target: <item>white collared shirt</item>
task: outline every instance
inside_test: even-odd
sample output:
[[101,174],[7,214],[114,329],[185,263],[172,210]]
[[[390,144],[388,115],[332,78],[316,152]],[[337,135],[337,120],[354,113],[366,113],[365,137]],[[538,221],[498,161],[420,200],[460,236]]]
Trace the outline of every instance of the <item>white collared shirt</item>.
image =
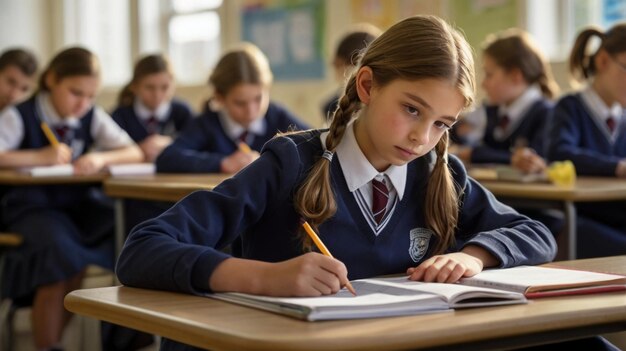
[[159,122],[163,122],[167,120],[171,106],[171,102],[170,100],[162,102],[155,111],[151,110],[142,103],[139,99],[135,99],[133,106],[134,111],[140,120],[144,122],[154,116]]
[[265,119],[262,117],[255,120],[249,125],[247,129],[235,121],[228,115],[226,111],[222,110],[218,112],[220,122],[227,136],[233,141],[238,142],[239,137],[246,129],[250,133],[254,135],[264,135],[266,132],[266,126]]
[[[94,142],[94,148],[100,150],[111,150],[135,144],[130,137],[102,108],[95,106],[90,132]],[[16,150],[21,143],[24,136],[24,129],[23,120],[16,108],[13,106],[4,110],[0,115],[0,151]],[[60,117],[52,105],[48,92],[41,92],[36,97],[36,108],[40,118],[51,126],[55,126],[66,125],[73,128],[78,127],[80,123],[79,117],[74,116]]]
[[536,85],[531,85],[516,99],[510,105],[500,105],[498,108],[498,116],[508,116],[509,120],[508,126],[504,131],[497,127],[494,131],[494,137],[498,140],[502,140],[509,136],[518,126],[524,116],[536,101],[540,100],[543,96],[540,87]]
[[[600,129],[605,131],[612,141],[616,139],[620,124],[622,123],[623,109],[620,104],[616,102],[610,107],[604,102],[593,88],[591,84],[588,84],[580,93],[581,97],[584,103],[589,110],[589,112],[594,120],[600,127]],[[614,118],[616,123],[617,128],[614,130],[612,135],[606,122],[610,117]]]
[[[398,166],[392,165],[383,172],[377,171],[367,159],[361,150],[356,140],[354,132],[354,119],[348,125],[342,139],[336,149],[336,157],[338,157],[349,191],[354,195],[364,216],[368,221],[374,232],[378,235],[386,225],[393,212],[396,203],[402,199],[406,187],[407,169],[407,165]],[[386,214],[383,220],[380,224],[376,224],[371,211],[373,194],[370,181],[375,178],[384,181],[389,191],[389,199]],[[327,133],[323,133],[320,137],[324,146]]]

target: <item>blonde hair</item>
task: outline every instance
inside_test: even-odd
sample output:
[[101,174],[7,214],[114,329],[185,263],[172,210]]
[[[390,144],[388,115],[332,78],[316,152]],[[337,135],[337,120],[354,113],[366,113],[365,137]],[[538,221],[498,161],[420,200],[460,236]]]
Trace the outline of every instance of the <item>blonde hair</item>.
[[123,88],[118,97],[118,104],[124,106],[129,106],[134,103],[135,95],[131,88],[132,85],[139,82],[143,78],[149,75],[161,73],[165,72],[174,77],[172,66],[167,58],[161,54],[154,54],[143,57],[135,65],[132,80]]
[[[600,50],[604,50],[610,55],[615,55],[626,51],[626,22],[614,25],[610,30],[603,32],[599,29],[595,27],[590,27],[585,29],[578,34],[571,52],[569,60],[569,67],[571,75],[575,82],[583,81],[592,77],[596,73],[596,69],[594,59],[597,54]],[[597,36],[602,41],[597,50],[592,54],[587,54],[589,41],[593,36]]]
[[[412,80],[433,78],[451,81],[465,98],[466,108],[472,104],[475,88],[474,65],[471,48],[461,34],[437,17],[431,16],[416,16],[402,20],[391,27],[369,45],[360,58],[356,69],[366,66],[372,69],[374,83],[381,88],[397,79]],[[447,162],[447,152],[448,136],[447,131],[434,148],[437,158],[427,187],[425,213],[426,225],[440,238],[435,253],[441,253],[454,244],[454,231],[458,220],[459,198]],[[312,226],[317,227],[336,213],[337,207],[330,180],[330,162],[321,157],[312,167],[306,179],[296,193],[294,201],[297,210]],[[355,71],[349,79],[334,115],[325,144],[326,150],[334,152],[343,136],[349,121],[362,106],[357,94]],[[311,245],[306,236],[302,235],[305,247]]]
[[483,53],[491,58],[501,67],[508,71],[515,69],[519,69],[525,81],[529,84],[538,84],[544,96],[551,99],[557,95],[559,90],[546,59],[529,34],[522,30],[512,28],[494,35],[489,35],[483,45]]
[[209,78],[209,82],[214,88],[216,93],[225,96],[234,87],[240,84],[245,83],[268,87],[272,84],[273,76],[267,58],[261,50],[256,46],[250,43],[243,43],[238,47],[224,54],[219,60]]

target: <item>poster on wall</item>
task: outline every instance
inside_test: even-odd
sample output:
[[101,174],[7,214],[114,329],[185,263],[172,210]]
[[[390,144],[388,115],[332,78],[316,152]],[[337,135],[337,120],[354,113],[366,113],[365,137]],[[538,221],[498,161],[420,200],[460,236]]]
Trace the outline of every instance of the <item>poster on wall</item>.
[[251,42],[258,46],[268,57],[275,80],[324,79],[326,63],[323,56],[324,24],[324,0],[294,0],[292,1],[263,1],[244,7],[243,13],[242,30],[243,40]]
[[607,29],[611,27],[616,23],[624,21],[626,18],[626,2],[622,0],[603,0],[602,19],[602,25]]

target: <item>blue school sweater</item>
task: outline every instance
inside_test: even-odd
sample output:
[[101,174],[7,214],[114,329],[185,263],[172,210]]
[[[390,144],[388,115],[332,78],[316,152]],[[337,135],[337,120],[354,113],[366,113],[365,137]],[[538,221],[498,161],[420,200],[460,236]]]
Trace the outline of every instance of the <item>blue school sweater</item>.
[[552,103],[547,100],[539,100],[533,104],[527,112],[521,118],[517,127],[513,130],[509,136],[502,140],[495,139],[494,132],[498,124],[498,106],[490,106],[486,107],[487,120],[482,144],[475,147],[472,152],[471,159],[471,163],[492,163],[511,164],[511,149],[516,146],[516,141],[521,139],[527,141],[527,146],[533,149],[541,156],[545,155],[546,126],[551,113]]
[[[163,150],[156,160],[157,172],[165,172],[211,173],[219,172],[222,159],[235,152],[238,146],[225,132],[219,120],[218,113],[207,109],[203,114],[193,120],[186,126],[173,143]],[[277,104],[270,103],[264,118],[266,125],[266,135],[255,135],[250,148],[259,152],[264,144],[278,132],[286,132],[294,128],[298,130],[308,129],[309,127],[285,109]]]
[[570,94],[561,98],[555,107],[550,130],[550,139],[547,158],[551,161],[571,160],[574,164],[578,175],[603,176],[610,176],[614,178],[617,165],[620,160],[626,158],[626,133],[620,132],[615,141],[611,140],[606,128],[592,116],[579,94]]
[[[113,119],[127,132],[136,143],[139,143],[149,136],[149,135],[141,119],[135,113],[133,105],[119,106],[112,114]],[[159,122],[159,134],[173,136],[173,132],[180,132],[188,121],[192,119],[193,115],[191,110],[187,104],[177,99],[172,99],[167,119]]]
[[[300,237],[300,216],[293,207],[294,192],[305,178],[311,166],[323,153],[319,129],[293,135],[275,138],[267,143],[260,158],[231,178],[223,182],[212,191],[199,191],[189,195],[160,216],[142,223],[132,231],[119,258],[116,274],[124,285],[146,288],[179,291],[197,294],[209,291],[208,282],[213,270],[229,256],[220,250],[240,237],[242,245],[242,257],[271,262],[283,261],[303,254]],[[424,196],[429,176],[429,157],[422,157],[408,164],[407,184],[403,198],[397,205],[384,230],[376,237],[363,215],[354,196],[348,190],[338,159],[332,160],[331,175],[338,208],[336,214],[319,228],[321,239],[336,258],[346,265],[351,279],[401,273],[432,255],[438,239],[426,226],[424,216]],[[483,247],[495,256],[503,267],[548,262],[555,256],[556,245],[552,235],[545,226],[520,214],[496,200],[494,196],[467,175],[458,158],[450,157],[450,166],[462,193],[455,251],[469,244]]]

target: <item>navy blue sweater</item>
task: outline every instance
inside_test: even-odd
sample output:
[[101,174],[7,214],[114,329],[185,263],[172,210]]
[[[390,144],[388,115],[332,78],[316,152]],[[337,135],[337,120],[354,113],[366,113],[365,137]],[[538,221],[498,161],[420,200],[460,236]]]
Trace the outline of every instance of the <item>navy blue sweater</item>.
[[[323,151],[319,138],[320,130],[314,130],[285,137],[277,137],[267,143],[260,158],[212,191],[199,191],[189,195],[160,216],[142,223],[132,231],[119,258],[116,274],[123,284],[137,287],[178,291],[198,294],[209,290],[208,281],[214,269],[229,256],[219,250],[240,237],[242,244],[242,257],[271,262],[283,261],[303,254],[299,233],[300,219],[293,206],[293,195],[307,174],[309,168]],[[363,216],[353,195],[348,189],[337,157],[332,161],[331,174],[338,207],[336,215],[320,226],[320,237],[335,257],[346,265],[351,279],[355,279],[404,272],[431,255],[437,241],[434,235],[429,237],[422,256],[416,261],[410,239],[416,232],[433,234],[426,226],[424,216],[424,196],[429,175],[428,157],[422,157],[408,164],[407,185],[402,201],[398,202],[388,224],[378,236],[374,234]],[[552,234],[540,223],[521,215],[511,208],[497,201],[494,196],[467,175],[458,159],[450,157],[450,166],[456,182],[463,191],[456,237],[458,250],[469,244],[481,246],[494,255],[500,262],[501,267],[548,262],[555,256],[556,246]]]
[[552,108],[552,103],[547,100],[539,100],[533,104],[527,112],[521,117],[521,121],[508,137],[503,140],[496,140],[494,136],[494,131],[498,124],[498,106],[490,106],[486,107],[487,120],[483,139],[481,144],[473,149],[471,157],[471,163],[493,163],[510,164],[512,155],[511,149],[516,146],[516,140],[524,140],[530,148],[534,149],[540,156],[544,156],[546,144],[545,142],[547,134],[546,129]]
[[615,141],[611,141],[608,130],[592,116],[579,94],[571,94],[561,98],[555,108],[550,129],[550,142],[547,156],[550,161],[571,160],[574,164],[578,175],[605,176],[616,176],[616,169],[618,162],[626,157],[626,133],[620,132]]
[[[222,126],[217,112],[207,110],[202,114],[191,121],[178,136],[174,142],[170,145],[158,156],[156,163],[158,172],[219,173],[222,159],[236,151],[238,147],[232,139],[227,135]],[[264,144],[278,132],[286,132],[294,128],[298,130],[308,129],[309,127],[285,109],[271,102],[264,117],[266,125],[266,135],[255,135],[254,139],[250,146],[252,150],[260,151]]]
[[[139,143],[149,136],[148,132],[143,122],[136,114],[132,105],[120,106],[113,111],[112,115],[113,119],[127,132],[136,143]],[[186,124],[192,119],[193,115],[189,106],[185,103],[176,99],[172,99],[168,116],[165,120],[159,123],[159,134],[172,136],[181,131]]]

